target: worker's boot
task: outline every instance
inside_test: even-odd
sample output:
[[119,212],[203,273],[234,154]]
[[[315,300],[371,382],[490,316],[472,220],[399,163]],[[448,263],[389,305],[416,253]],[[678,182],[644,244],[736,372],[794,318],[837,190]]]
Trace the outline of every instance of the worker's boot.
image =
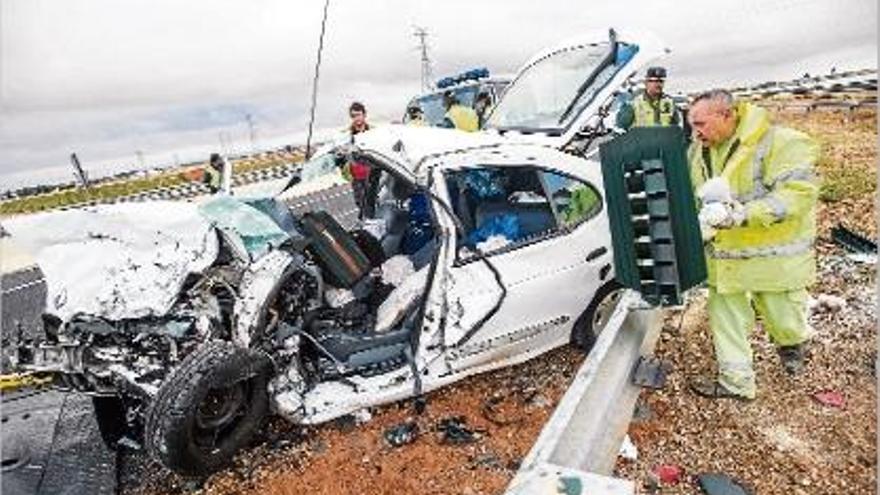
[[777,350],[784,369],[789,375],[794,376],[798,375],[803,372],[805,365],[805,344],[796,344],[798,345],[786,346],[779,346]]
[[709,377],[700,376],[691,380],[689,385],[692,392],[702,397],[713,399],[735,399],[740,401],[749,402],[754,400],[754,397],[741,394],[729,389],[717,380]]

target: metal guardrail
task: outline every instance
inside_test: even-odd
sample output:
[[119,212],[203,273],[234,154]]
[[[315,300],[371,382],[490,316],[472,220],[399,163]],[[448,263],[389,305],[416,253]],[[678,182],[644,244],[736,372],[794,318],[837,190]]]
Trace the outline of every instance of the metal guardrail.
[[[198,182],[188,182],[178,185],[142,191],[135,194],[63,206],[54,210],[65,210],[93,206],[101,204],[112,204],[124,202],[136,202],[158,200],[176,200],[187,199],[210,193],[209,188],[206,184]],[[232,187],[238,187],[255,183],[287,177],[300,167],[302,163],[288,163],[283,165],[265,169],[255,170],[232,176]]]
[[[878,73],[876,69],[855,70],[812,77],[804,77],[787,81],[772,81],[745,87],[728,88],[735,97],[750,100],[759,101],[761,105],[787,109],[796,109],[808,112],[819,109],[841,109],[851,113],[859,109],[877,106]],[[700,91],[687,94],[688,99],[696,96]]]
[[[610,477],[622,442],[631,419],[640,388],[632,384],[632,375],[640,357],[652,353],[661,327],[661,313],[659,309],[641,307],[639,296],[633,292],[628,292],[621,302],[586,359],[529,453],[524,459],[517,474],[508,486],[507,495],[529,495],[539,493],[581,493],[611,495],[629,495],[635,493],[635,485],[630,481]],[[563,486],[580,486],[578,491],[558,491]]]

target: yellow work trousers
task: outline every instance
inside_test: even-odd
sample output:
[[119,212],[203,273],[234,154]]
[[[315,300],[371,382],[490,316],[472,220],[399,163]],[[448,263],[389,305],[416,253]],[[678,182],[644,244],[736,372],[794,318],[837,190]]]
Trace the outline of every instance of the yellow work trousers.
[[757,311],[772,341],[778,346],[790,346],[803,343],[811,337],[812,332],[807,319],[807,289],[777,292],[735,293],[719,294],[710,286],[709,291],[708,306],[709,318],[719,372],[719,382],[728,389],[743,396],[754,398],[756,393],[755,377],[752,351],[749,341],[749,336],[755,325]]

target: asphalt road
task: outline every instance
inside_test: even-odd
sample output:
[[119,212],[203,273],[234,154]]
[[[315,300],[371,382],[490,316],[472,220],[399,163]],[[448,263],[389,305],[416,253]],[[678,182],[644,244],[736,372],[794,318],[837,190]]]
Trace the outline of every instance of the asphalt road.
[[[59,391],[24,391],[0,397],[0,493],[7,495],[100,495],[118,493],[120,479],[127,478],[120,471],[117,454],[106,447],[100,437],[90,396]],[[0,287],[2,294],[0,301],[0,330],[4,344],[9,339],[26,341],[38,338],[42,330],[41,314],[45,305],[46,287],[43,275],[30,256],[17,250],[7,236],[0,236]],[[348,229],[357,222],[357,212],[349,185],[344,185],[299,197],[289,205],[295,213],[324,209],[333,215]]]

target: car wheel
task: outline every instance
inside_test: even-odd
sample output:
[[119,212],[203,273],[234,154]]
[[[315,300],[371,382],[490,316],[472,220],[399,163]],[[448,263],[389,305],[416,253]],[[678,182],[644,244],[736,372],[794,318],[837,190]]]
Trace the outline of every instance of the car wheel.
[[604,329],[615,310],[624,292],[624,287],[612,280],[599,288],[587,308],[576,321],[573,328],[572,340],[575,345],[587,354],[595,344],[599,336]]
[[188,355],[174,371],[166,378],[149,408],[145,428],[146,447],[151,456],[173,471],[186,475],[201,475],[213,472],[227,464],[239,449],[247,445],[267,414],[269,402],[267,387],[272,368],[270,360],[262,353],[238,347],[227,341],[209,341]]

